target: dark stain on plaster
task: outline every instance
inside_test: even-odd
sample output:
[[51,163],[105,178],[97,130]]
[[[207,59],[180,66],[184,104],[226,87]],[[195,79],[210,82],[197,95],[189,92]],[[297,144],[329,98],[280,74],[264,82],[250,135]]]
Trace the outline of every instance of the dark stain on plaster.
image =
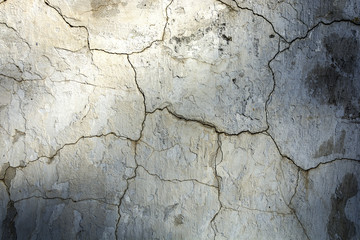
[[346,133],[343,129],[339,137],[335,142],[333,137],[331,137],[326,141],[321,144],[317,152],[315,153],[314,158],[318,158],[324,156],[328,156],[335,153],[339,153],[343,154],[345,153],[344,144]]
[[[1,238],[3,240],[10,240],[17,239],[16,229],[15,224],[15,218],[17,215],[17,210],[14,205],[14,202],[10,200],[7,206],[7,210],[5,218],[2,223],[2,227],[3,231]],[[4,178],[4,182],[9,193],[11,185],[12,178],[13,180],[16,175],[16,168],[10,167],[9,166],[6,170]]]
[[1,238],[3,240],[16,240],[17,238],[15,223],[15,218],[17,214],[17,210],[14,206],[14,202],[13,201],[9,201],[7,207],[7,211],[6,216],[2,223],[2,227],[3,231]]
[[351,239],[356,234],[356,230],[354,222],[353,222],[346,217],[345,210],[346,204],[349,199],[355,196],[358,192],[358,184],[356,176],[353,174],[348,173],[343,177],[342,181],[343,182],[339,184],[331,198],[332,209],[328,219],[327,230],[330,240],[342,240]]
[[175,226],[178,226],[183,224],[184,222],[184,216],[181,214],[178,215],[174,217],[174,222]]
[[183,45],[189,44],[192,40],[196,40],[196,36],[193,34],[189,35],[191,36],[185,36],[177,37],[175,36],[169,41],[172,42],[171,40],[174,40],[176,44],[180,45],[185,44]]
[[[169,41],[170,44],[174,44],[174,50],[177,54],[179,50],[179,48],[183,47],[187,48],[191,48],[191,43],[195,41],[198,41],[203,38],[210,32],[216,32],[218,37],[220,41],[218,48],[220,55],[224,54],[225,50],[228,46],[233,41],[233,37],[226,33],[226,23],[219,20],[217,20],[203,28],[198,29],[192,32],[190,35],[186,36],[181,35],[175,36],[172,37]],[[217,16],[220,18],[220,15]]]
[[171,205],[166,207],[164,211],[164,221],[166,221],[171,213],[176,209],[179,204],[177,203],[173,205]]
[[16,175],[16,168],[12,167],[8,167],[6,170],[4,178],[4,182],[8,190],[10,189],[11,185],[12,178],[13,179],[14,179]]
[[354,37],[342,37],[334,33],[324,38],[323,43],[328,54],[334,64],[342,71],[350,74],[354,72],[356,65],[357,58],[359,53],[359,44],[358,40]]
[[224,34],[222,34],[221,37],[223,39],[227,42],[228,45],[231,40],[232,42],[232,37],[231,36],[227,36]]
[[344,9],[349,1],[343,0],[321,0],[319,6],[315,11],[316,15],[315,16],[319,18],[322,17],[328,20],[331,20],[335,18],[342,18],[344,14]]
[[342,118],[352,120],[360,117],[360,103],[359,82],[359,77],[356,73],[358,62],[357,63],[360,49],[359,42],[355,37],[342,37],[337,34],[331,34],[323,39],[323,45],[326,51],[327,62],[321,63],[317,63],[313,69],[311,70],[306,78],[306,84],[310,96],[318,100],[321,104],[325,104],[343,108],[344,112]]
[[91,3],[92,12],[92,16],[95,18],[111,17],[119,14],[120,12],[118,8],[118,5],[121,4],[122,6],[126,6],[127,4],[128,3],[116,0],[91,0],[90,5]]
[[25,136],[25,132],[23,132],[17,129],[15,129],[15,136],[14,134],[12,142],[13,144],[15,143],[20,139],[18,138]]
[[157,7],[158,3],[158,1],[154,0],[144,0],[140,2],[136,7],[142,9],[152,9],[156,7]]

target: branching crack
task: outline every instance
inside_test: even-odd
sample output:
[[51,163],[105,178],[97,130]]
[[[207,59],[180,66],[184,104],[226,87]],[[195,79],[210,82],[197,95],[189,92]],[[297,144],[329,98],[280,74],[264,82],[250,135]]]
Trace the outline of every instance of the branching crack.
[[32,161],[36,161],[42,158],[46,158],[49,159],[49,164],[51,163],[55,156],[57,156],[62,149],[67,146],[76,145],[80,140],[85,139],[98,138],[105,137],[109,135],[112,135],[118,138],[134,142],[135,140],[129,138],[124,136],[121,136],[113,132],[108,132],[110,133],[96,135],[82,136],[75,141],[76,142],[66,143],[56,150],[55,153],[50,156],[40,156],[38,157],[34,160]]
[[43,2],[49,7],[55,10],[60,16],[67,25],[72,28],[76,28],[85,29],[85,30],[87,33],[87,46],[90,51],[91,49],[89,39],[89,31],[86,26],[80,26],[72,25],[69,21],[68,22],[66,18],[62,13],[60,9],[53,6],[46,0]]
[[153,41],[149,43],[149,45],[138,51],[134,51],[129,53],[121,52],[114,52],[99,48],[92,48],[91,46],[90,39],[90,35],[89,31],[87,27],[82,25],[74,25],[69,22],[67,17],[63,15],[60,9],[51,5],[48,0],[45,0],[44,3],[48,6],[56,11],[61,17],[65,22],[68,25],[72,28],[82,28],[86,30],[87,34],[87,43],[88,49],[91,51],[100,51],[109,54],[122,55],[126,55],[128,56],[134,54],[141,53],[150,48],[154,44],[158,42],[162,42],[163,41],[165,37],[165,33],[168,23],[169,18],[168,13],[168,9],[173,2],[175,0],[171,0],[169,4],[165,7],[165,11],[166,19],[164,27],[162,32],[161,39],[158,39]]
[[165,109],[172,115],[178,119],[181,120],[189,122],[195,122],[200,124],[206,127],[214,129],[216,133],[221,134],[223,134],[227,136],[238,136],[247,133],[253,135],[264,133],[266,133],[266,129],[261,131],[254,132],[247,130],[241,131],[237,133],[230,133],[223,131],[219,130],[218,127],[211,123],[203,120],[188,118],[180,114],[179,114],[172,110],[171,111],[167,105],[166,107],[157,109],[154,110],[154,112],[158,110],[162,110],[161,111]]
[[282,53],[286,51],[290,50],[290,48],[296,41],[305,40],[315,28],[320,27],[318,26],[323,25],[327,26],[336,23],[342,22],[346,22],[351,23],[355,25],[360,26],[360,23],[357,23],[351,20],[334,20],[334,21],[327,23],[326,23],[322,21],[318,23],[308,30],[307,32],[304,36],[296,38],[289,42],[287,47],[283,49],[278,51],[268,63],[268,67],[270,70],[272,74],[273,80],[273,86],[272,90],[269,95],[265,105],[266,119],[267,124],[268,128],[264,131],[272,140],[276,146],[277,149],[281,156],[291,161],[296,167],[302,171],[307,171],[312,170],[317,168],[321,165],[331,163],[338,160],[349,160],[354,161],[360,164],[360,160],[356,159],[344,158],[337,158],[333,160],[324,163],[320,163],[318,164],[314,167],[307,169],[305,169],[296,164],[295,161],[281,152],[280,148],[274,138],[269,132],[270,125],[268,119],[268,105],[270,104],[272,95],[275,91],[276,87],[276,80],[275,73],[272,67],[271,66],[272,61],[274,61],[277,56]]
[[[129,188],[129,181],[135,179],[137,175],[137,170],[139,166],[136,162],[136,166],[134,170],[134,175],[126,179],[126,184],[127,182],[126,189],[124,191],[123,195],[121,196],[119,200],[119,204],[117,205],[118,209],[118,218],[116,224],[115,231],[115,235],[116,239],[120,239],[117,234],[121,218],[121,213],[120,209],[122,204],[122,202]],[[136,149],[137,143],[135,146],[135,162],[136,160]]]
[[345,22],[353,24],[357,26],[360,26],[360,23],[356,22],[353,20],[341,19],[343,20],[334,20],[330,22],[327,22],[321,21],[316,24],[307,30],[307,31],[303,36],[297,37],[292,40],[287,42],[289,44],[287,47],[280,51],[280,53],[285,52],[283,51],[289,50],[289,49],[293,43],[294,44],[296,41],[303,40],[309,37],[310,33],[315,30],[315,29],[321,25],[329,26],[330,25],[337,23]]
[[232,10],[237,11],[239,9],[241,10],[250,11],[253,15],[261,18],[271,25],[272,29],[273,29],[274,33],[278,35],[280,39],[284,40],[286,43],[287,41],[275,28],[272,22],[269,20],[264,16],[260,14],[255,12],[253,9],[246,7],[242,7],[238,4],[236,0],[231,0],[234,2],[238,9],[237,9],[230,5],[231,4],[226,3],[221,0],[215,0],[225,5],[231,9]]

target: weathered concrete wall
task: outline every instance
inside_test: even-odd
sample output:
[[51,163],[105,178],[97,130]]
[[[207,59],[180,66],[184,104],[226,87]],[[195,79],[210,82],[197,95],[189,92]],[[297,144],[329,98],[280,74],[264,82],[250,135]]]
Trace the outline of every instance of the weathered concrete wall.
[[71,0],[0,0],[0,235],[2,239],[329,239],[360,239],[360,2],[356,0],[260,0],[256,1],[236,0]]

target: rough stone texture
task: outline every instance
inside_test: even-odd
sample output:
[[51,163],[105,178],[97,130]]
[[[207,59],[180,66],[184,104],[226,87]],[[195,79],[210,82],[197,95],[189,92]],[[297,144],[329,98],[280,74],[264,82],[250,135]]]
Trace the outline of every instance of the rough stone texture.
[[321,0],[311,1],[175,0],[114,0],[108,1],[0,0],[0,239],[303,239],[360,240],[360,115],[360,1]]

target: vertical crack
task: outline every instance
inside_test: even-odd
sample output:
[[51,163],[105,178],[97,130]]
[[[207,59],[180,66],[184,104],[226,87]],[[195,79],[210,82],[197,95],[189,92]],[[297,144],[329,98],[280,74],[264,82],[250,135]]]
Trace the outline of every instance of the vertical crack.
[[[136,162],[136,166],[134,170],[134,176],[131,177],[126,179],[127,184],[126,189],[125,189],[123,194],[119,200],[118,211],[118,217],[115,229],[115,237],[116,239],[120,239],[118,235],[118,231],[121,218],[121,208],[122,202],[129,188],[130,183],[129,182],[130,180],[135,179],[137,175],[137,172],[138,166]],[[135,148],[136,150],[136,147]]]
[[[142,135],[145,125],[146,118],[147,116],[146,99],[144,92],[139,85],[137,79],[137,72],[134,66],[130,60],[130,55],[127,55],[127,59],[131,67],[134,72],[134,80],[138,90],[141,94],[143,98],[144,111],[144,115],[139,136],[139,137],[136,141],[136,145],[137,147],[137,142],[141,139]],[[136,152],[135,153],[136,155]]]
[[[213,217],[210,222],[211,228],[213,229],[214,235],[214,239],[216,239],[217,228],[215,222],[215,220],[218,215],[223,207],[221,200],[221,184],[222,178],[218,175],[217,170],[217,165],[221,163],[223,159],[222,144],[220,134],[216,134],[218,135],[217,144],[218,142],[218,147],[216,151],[216,157],[213,169],[214,169],[214,173],[217,183],[218,197],[218,201],[220,206],[218,211],[217,211]],[[219,163],[217,162],[218,160],[218,156],[220,159]]]

